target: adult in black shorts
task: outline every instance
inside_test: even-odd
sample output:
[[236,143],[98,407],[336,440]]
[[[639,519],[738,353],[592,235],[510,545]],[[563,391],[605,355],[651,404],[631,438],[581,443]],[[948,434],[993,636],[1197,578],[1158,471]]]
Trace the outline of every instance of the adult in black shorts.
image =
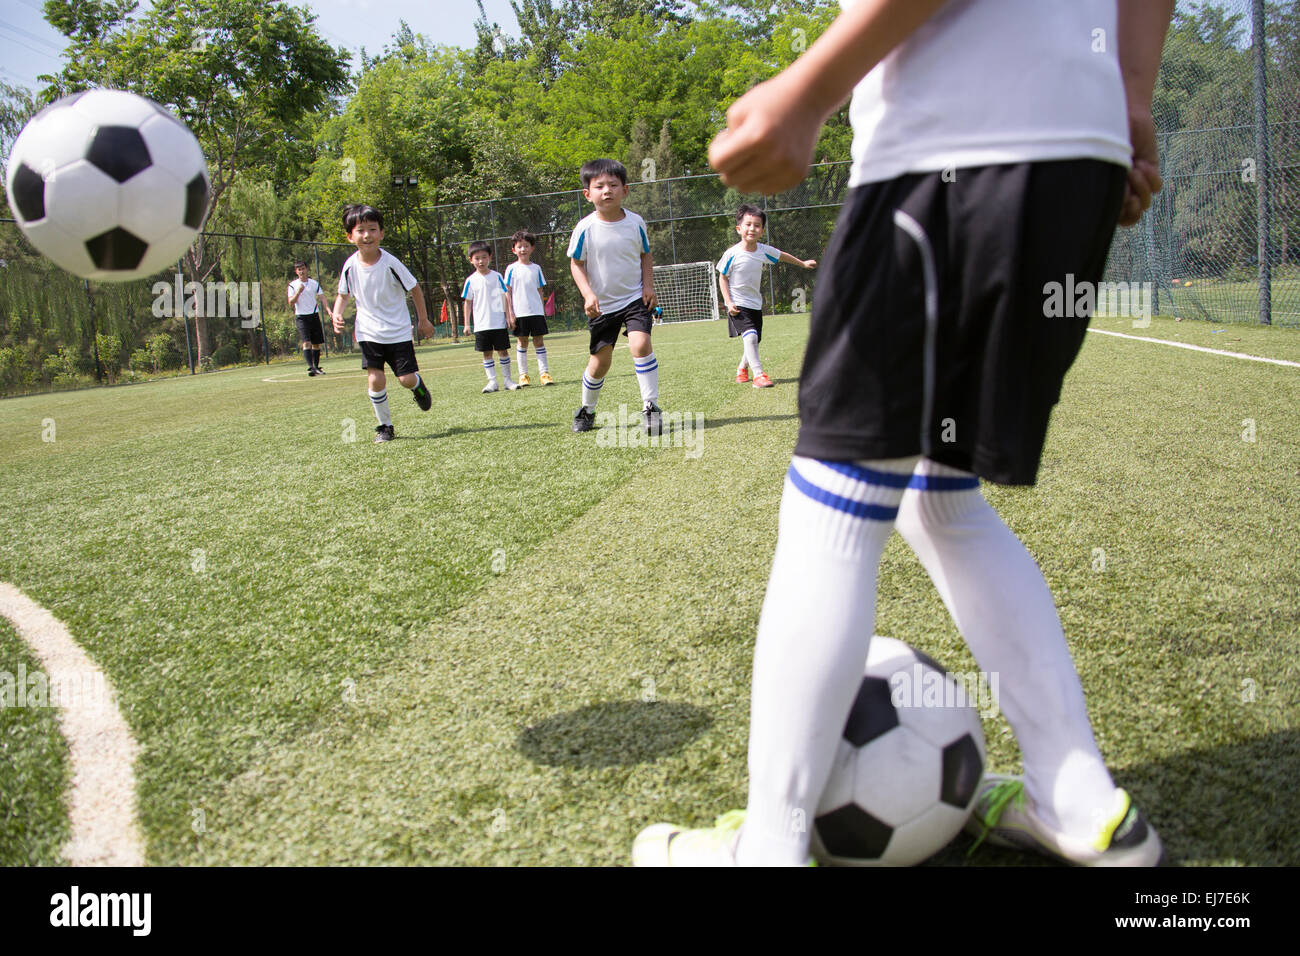
[[324,338],[323,326],[318,309],[318,302],[329,308],[329,303],[318,282],[309,277],[307,264],[301,259],[294,263],[297,279],[290,283],[287,292],[288,303],[295,311],[300,342],[309,371],[309,377],[324,373],[320,365],[320,353]]

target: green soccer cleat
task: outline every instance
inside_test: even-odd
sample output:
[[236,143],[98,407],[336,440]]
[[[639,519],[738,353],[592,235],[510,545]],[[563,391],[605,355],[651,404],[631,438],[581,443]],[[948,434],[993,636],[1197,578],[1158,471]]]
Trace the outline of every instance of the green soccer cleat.
[[424,382],[422,381],[411,391],[418,407],[423,411],[429,411],[431,407],[431,395]]
[[1158,835],[1133,804],[1126,791],[1118,790],[1114,813],[1100,824],[1096,838],[1090,842],[1056,833],[1039,820],[1025,795],[1023,777],[996,774],[986,774],[965,831],[977,838],[971,853],[983,842],[998,846],[1033,850],[1067,864],[1095,867],[1156,866],[1162,861],[1163,849]]
[[663,823],[653,825],[645,829],[635,838],[632,850],[632,862],[635,867],[681,867],[736,866],[735,853],[745,815],[745,810],[732,810],[718,817],[714,828],[689,830]]

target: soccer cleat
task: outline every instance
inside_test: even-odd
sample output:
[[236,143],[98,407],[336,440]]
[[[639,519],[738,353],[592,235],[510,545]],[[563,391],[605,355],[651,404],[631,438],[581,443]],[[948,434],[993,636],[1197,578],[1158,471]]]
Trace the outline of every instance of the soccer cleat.
[[321,375],[325,374],[325,370],[321,366],[317,365],[315,368],[317,374]]
[[374,440],[376,444],[388,442],[394,440],[395,436],[393,425],[378,425],[376,428],[376,436]]
[[750,381],[748,368],[743,368],[738,370],[736,377],[736,384],[745,384]]
[[309,366],[308,373],[309,377],[313,377],[318,374],[317,370],[313,367]]
[[519,387],[526,387],[532,385],[531,380],[529,375],[525,373],[521,377],[518,382]]
[[661,409],[652,401],[647,400],[644,405],[643,410],[643,429],[647,435],[661,435],[662,427]]
[[491,382],[482,389],[482,393],[490,393],[497,392],[499,389],[497,383]]
[[1023,777],[986,773],[965,830],[977,838],[971,852],[985,841],[993,845],[1034,850],[1061,862],[1083,866],[1111,867],[1132,866],[1157,866],[1162,859],[1163,849],[1159,837],[1137,809],[1125,791],[1118,790],[1115,812],[1099,825],[1096,838],[1090,842],[1054,832],[1039,820],[1025,795]]
[[504,385],[507,390],[519,390],[522,386],[510,378],[506,378]]
[[540,377],[541,385],[546,386],[554,385],[555,383],[551,375],[547,372],[542,372]]
[[574,415],[572,429],[575,432],[585,432],[593,429],[595,420],[594,411],[589,410],[584,406],[579,409]]
[[774,384],[770,378],[766,373],[758,375],[752,384],[754,388],[767,388],[774,387]]
[[653,825],[641,831],[635,839],[632,848],[632,862],[635,867],[681,867],[736,866],[735,854],[745,814],[745,810],[732,810],[718,817],[713,828],[690,830],[663,823]]
[[413,396],[419,408],[423,411],[429,411],[431,407],[431,395],[424,382],[421,380],[417,387],[412,390]]

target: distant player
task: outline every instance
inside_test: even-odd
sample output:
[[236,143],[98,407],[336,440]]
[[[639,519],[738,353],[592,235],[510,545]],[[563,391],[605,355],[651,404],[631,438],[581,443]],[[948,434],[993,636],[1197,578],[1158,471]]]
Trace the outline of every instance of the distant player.
[[427,412],[431,406],[431,396],[420,375],[412,341],[410,316],[406,303],[408,292],[413,300],[418,318],[418,332],[423,337],[433,337],[434,329],[427,316],[424,296],[415,277],[398,259],[380,247],[384,234],[382,214],[369,205],[349,205],[344,212],[344,229],[358,251],[347,259],[341,271],[338,292],[333,309],[333,326],[336,333],[344,332],[343,308],[348,298],[356,298],[355,337],[362,353],[362,368],[368,371],[368,394],[378,421],[375,443],[390,442],[395,436],[388,402],[384,364],[388,362],[402,386],[410,389],[419,408]]
[[597,399],[612,360],[613,349],[621,330],[627,336],[643,403],[643,427],[648,434],[659,434],[662,426],[661,410],[658,406],[658,365],[651,345],[652,312],[657,303],[653,285],[653,262],[644,219],[621,206],[628,193],[626,168],[613,159],[595,159],[584,164],[580,171],[584,195],[595,207],[595,211],[580,221],[573,231],[567,252],[574,281],[582,294],[590,332],[590,358],[582,380],[582,404],[574,416],[573,431],[582,432],[593,429]]
[[538,364],[541,384],[545,386],[555,384],[549,372],[544,337],[548,332],[542,291],[547,285],[543,272],[539,264],[532,262],[532,256],[537,243],[536,236],[524,230],[519,230],[512,237],[512,248],[517,260],[507,267],[504,280],[509,291],[515,316],[514,334],[517,338],[517,355],[520,387],[532,384],[527,369],[527,341],[532,338]]
[[481,352],[488,383],[481,392],[490,393],[499,391],[496,367],[492,355],[495,349],[499,358],[504,386],[508,390],[516,390],[520,387],[510,376],[509,334],[516,324],[515,315],[508,290],[502,276],[491,268],[492,254],[488,242],[476,241],[470,244],[468,257],[475,270],[466,280],[462,293],[464,313],[464,333],[469,334],[472,316],[476,351]]
[[999,676],[1000,705],[1023,751],[1024,778],[988,775],[977,795],[971,826],[982,840],[1036,850],[1079,865],[1155,865],[1162,843],[1125,791],[1116,787],[1095,743],[1080,684],[1049,589],[1035,561],[980,494],[979,478],[1016,486],[1035,482],[1051,411],[1085,335],[1090,316],[1048,317],[1044,289],[1050,282],[1099,282],[1116,224],[1134,225],[1161,184],[1150,104],[1173,0],[996,0],[855,0],[796,63],[733,103],[709,157],[727,185],[743,192],[777,193],[805,177],[823,121],[852,93],[853,161],[848,194],[820,271],[799,393],[800,431],[784,488],[778,541],[756,640],[749,744],[749,798],[742,825],[729,813],[710,831],[655,825],[636,838],[633,862],[652,865],[801,865],[808,859],[809,832],[862,671],[876,617],[876,579],[882,552],[896,527],[929,573],[982,671]]
[[773,387],[773,382],[763,371],[758,352],[763,323],[761,283],[764,265],[785,262],[813,270],[817,264],[815,260],[802,260],[760,242],[766,225],[767,213],[754,206],[742,203],[736,215],[736,230],[742,240],[727,250],[717,265],[719,284],[728,313],[730,336],[742,336],[743,352],[735,382],[742,384],[749,382],[752,374],[754,388]]
[[307,264],[301,259],[294,263],[297,279],[290,282],[287,292],[288,302],[295,312],[301,345],[308,368],[309,377],[325,373],[320,364],[320,352],[324,339],[318,304],[328,310],[329,303],[318,282],[309,277]]

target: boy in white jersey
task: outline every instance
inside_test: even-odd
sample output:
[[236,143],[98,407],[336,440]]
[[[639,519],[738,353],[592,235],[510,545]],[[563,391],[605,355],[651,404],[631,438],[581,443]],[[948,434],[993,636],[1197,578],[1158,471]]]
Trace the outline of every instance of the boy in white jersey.
[[497,373],[492,354],[494,349],[498,354],[506,390],[516,390],[520,387],[510,376],[509,331],[514,329],[516,321],[510,297],[502,276],[491,268],[491,248],[487,242],[475,241],[470,244],[468,257],[475,270],[466,280],[462,293],[464,313],[464,333],[469,334],[472,316],[476,351],[483,353],[487,384],[481,391],[489,394],[498,391]]
[[405,302],[408,292],[414,301],[421,337],[432,337],[435,331],[427,316],[424,297],[417,280],[403,264],[380,246],[384,235],[382,214],[369,205],[350,205],[344,212],[345,230],[358,251],[347,259],[342,269],[332,317],[335,333],[344,332],[343,308],[348,298],[356,297],[355,336],[363,356],[362,366],[368,373],[368,394],[379,423],[376,429],[375,443],[391,442],[395,436],[387,396],[384,363],[388,363],[401,384],[412,391],[414,399],[422,411],[429,411],[432,397],[420,377],[411,336],[410,316]]
[[651,345],[652,312],[658,301],[653,288],[653,262],[644,219],[622,207],[628,192],[626,168],[613,159],[595,159],[582,165],[583,194],[597,210],[580,221],[573,231],[568,248],[572,276],[582,294],[590,332],[590,358],[582,380],[582,404],[573,417],[573,432],[584,432],[594,428],[595,406],[621,330],[628,338],[643,403],[643,426],[647,434],[660,434],[662,419],[658,404],[658,365]]
[[517,258],[506,270],[505,285],[509,290],[515,317],[514,333],[517,338],[517,356],[521,387],[530,385],[531,381],[527,370],[527,349],[529,337],[533,340],[542,386],[553,385],[554,381],[549,372],[544,336],[549,332],[545,314],[543,291],[547,285],[541,266],[531,260],[537,241],[536,236],[524,230],[519,230],[512,237],[512,248]]
[[758,352],[763,323],[761,282],[764,265],[784,262],[812,270],[817,264],[815,260],[802,260],[760,242],[766,225],[767,213],[755,206],[742,203],[736,215],[736,230],[742,240],[726,251],[717,265],[719,286],[728,312],[730,337],[742,336],[743,352],[735,379],[738,384],[748,383],[753,374],[753,388],[773,387],[773,382],[763,371]]
[[1134,225],[1161,184],[1150,107],[1161,48],[1175,0],[856,0],[797,62],[734,103],[709,153],[725,184],[744,192],[777,193],[805,177],[822,123],[853,91],[854,165],[850,191],[821,266],[800,388],[800,433],[783,494],[779,536],[756,643],[749,746],[749,802],[743,818],[729,813],[711,830],[685,831],[664,823],[643,831],[632,848],[634,862],[647,865],[804,864],[818,805],[862,670],[875,620],[876,573],[886,542],[896,526],[930,575],[983,672],[999,675],[1001,708],[1022,747],[1024,779],[989,775],[976,793],[972,829],[989,842],[1029,848],[1080,865],[1155,865],[1161,841],[1102,762],[1050,592],[1034,560],[983,499],[977,476],[1005,484],[1034,483],[1052,406],[1086,332],[1088,317],[1049,318],[1043,289],[1052,281],[1098,282],[1116,223]]
[[302,348],[309,370],[309,377],[325,373],[320,364],[320,353],[324,338],[318,303],[328,309],[329,303],[318,282],[310,277],[306,261],[299,260],[294,263],[297,279],[288,285],[287,296],[290,307],[294,309]]

